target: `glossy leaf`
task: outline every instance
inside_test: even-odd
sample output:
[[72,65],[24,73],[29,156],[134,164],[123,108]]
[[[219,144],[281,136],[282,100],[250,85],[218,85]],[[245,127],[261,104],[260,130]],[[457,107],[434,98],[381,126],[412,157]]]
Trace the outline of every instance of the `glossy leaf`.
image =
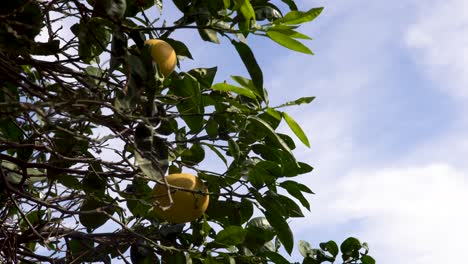
[[253,20],[254,23],[255,21],[255,12],[250,1],[248,0],[234,0],[243,16],[246,22],[247,26],[247,28],[243,29],[248,31],[248,30],[250,27],[251,20]]
[[267,36],[274,41],[279,44],[285,47],[295,51],[303,53],[312,55],[314,54],[310,49],[300,42],[285,34],[281,33],[277,31],[267,31]]
[[302,129],[299,125],[290,115],[285,112],[282,112],[282,114],[283,118],[294,133],[301,141],[303,144],[310,148],[310,144],[308,139],[306,135]]
[[310,210],[310,205],[308,201],[301,192],[307,192],[311,193],[310,189],[304,185],[302,185],[294,181],[285,181],[281,183],[280,182],[280,186],[284,188],[288,193],[300,201],[303,206],[307,209]]
[[255,94],[252,91],[239,87],[225,83],[220,83],[213,85],[211,88],[214,90],[220,91],[233,92],[237,94],[241,95],[254,99],[256,98]]
[[339,251],[338,245],[333,241],[331,240],[325,243],[320,243],[320,248],[324,250],[329,252],[334,257],[336,257],[338,255]]
[[377,262],[372,257],[368,255],[365,255],[361,257],[361,260],[362,264],[374,264]]
[[268,31],[276,31],[288,36],[292,38],[301,39],[311,40],[311,38],[310,37],[306,35],[296,31],[291,28],[293,27],[286,26],[286,27],[282,25],[283,26],[278,26],[275,26],[268,29]]
[[238,226],[228,226],[219,232],[216,237],[215,242],[228,245],[236,245],[240,244],[244,241],[246,234],[246,232],[242,227]]
[[300,24],[311,21],[318,17],[323,10],[322,6],[321,8],[313,8],[306,12],[298,11],[292,11],[288,13],[281,19],[280,19],[282,23],[287,24]]

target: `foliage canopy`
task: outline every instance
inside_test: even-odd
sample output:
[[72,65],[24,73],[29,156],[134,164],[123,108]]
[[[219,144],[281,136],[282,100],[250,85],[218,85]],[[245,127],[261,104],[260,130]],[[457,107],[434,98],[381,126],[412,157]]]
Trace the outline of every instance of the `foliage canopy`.
[[[313,194],[310,188],[294,180],[295,176],[310,172],[313,167],[296,159],[293,154],[296,144],[291,136],[276,131],[283,120],[302,144],[309,146],[309,140],[299,125],[283,108],[312,102],[313,97],[305,97],[277,106],[269,104],[262,71],[246,39],[265,37],[289,49],[307,54],[313,52],[301,42],[310,38],[297,30],[301,24],[314,20],[323,8],[300,11],[293,0],[272,1],[266,0],[172,0],[180,15],[171,25],[149,15],[151,10],[164,11],[162,0],[66,0],[39,1],[33,0],[3,1],[0,10],[0,247],[0,261],[7,263],[55,263],[110,262],[118,258],[127,263],[290,263],[279,248],[291,254],[295,242],[287,219],[303,216],[302,208],[311,209],[306,194]],[[187,45],[171,36],[178,29],[194,30],[205,41],[219,43],[219,38],[227,38],[242,60],[250,76],[233,76],[230,82],[214,83],[217,67],[176,71],[167,77],[159,72],[144,41],[151,38],[163,39],[175,49],[179,59],[193,59]],[[188,224],[170,225],[154,216],[154,199],[151,189],[156,184],[166,185],[164,174],[194,171],[207,185],[211,199],[206,215]],[[340,251],[344,263],[376,263],[368,254],[367,245],[349,237],[340,247],[333,241],[320,244],[320,248],[314,249],[304,240],[298,244],[305,263],[334,262]],[[199,164],[212,155],[225,165],[224,171],[214,171]]]

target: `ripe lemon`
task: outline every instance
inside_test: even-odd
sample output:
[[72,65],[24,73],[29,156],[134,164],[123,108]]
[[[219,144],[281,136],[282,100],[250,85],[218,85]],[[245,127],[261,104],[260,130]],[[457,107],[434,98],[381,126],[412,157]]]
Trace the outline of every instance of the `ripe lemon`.
[[174,71],[177,61],[176,54],[174,50],[171,45],[166,42],[162,40],[156,39],[150,39],[145,41],[145,45],[151,45],[151,56],[158,66],[158,68],[162,74],[166,77],[170,75]]
[[[164,211],[156,206],[154,208],[156,215],[163,219],[175,224],[189,222],[201,217],[208,207],[209,201],[209,195],[181,190],[171,188],[171,196],[174,202],[170,208]],[[181,173],[177,174],[171,174],[165,177],[169,185],[182,188],[193,191],[208,192],[207,188],[199,178],[189,173]],[[157,184],[153,191],[156,200],[160,206],[169,206],[169,199],[166,187],[162,184]]]

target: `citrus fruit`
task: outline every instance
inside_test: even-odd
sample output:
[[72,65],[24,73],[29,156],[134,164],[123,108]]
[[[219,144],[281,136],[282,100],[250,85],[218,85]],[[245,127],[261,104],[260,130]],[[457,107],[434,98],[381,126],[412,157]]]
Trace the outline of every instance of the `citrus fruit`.
[[176,54],[174,50],[171,45],[166,42],[162,40],[156,39],[150,39],[145,41],[145,45],[151,45],[151,56],[158,66],[158,68],[162,74],[166,77],[170,75],[174,71],[177,61]]
[[[171,174],[165,177],[169,185],[175,187],[182,188],[185,190],[170,188],[173,204],[169,209],[163,210],[156,205],[154,209],[157,216],[171,223],[177,224],[180,223],[190,222],[202,216],[209,204],[209,195],[205,195],[199,192],[208,192],[207,188],[199,178],[189,173],[180,173],[176,174]],[[167,189],[163,184],[157,184],[154,189],[153,192],[156,202],[162,207],[170,205]]]

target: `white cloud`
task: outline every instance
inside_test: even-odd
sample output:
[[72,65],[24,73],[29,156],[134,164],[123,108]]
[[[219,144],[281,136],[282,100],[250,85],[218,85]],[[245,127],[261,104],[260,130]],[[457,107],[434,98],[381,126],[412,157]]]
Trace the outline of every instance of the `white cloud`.
[[465,241],[468,234],[468,212],[465,203],[468,199],[468,184],[467,177],[455,167],[442,163],[434,163],[419,167],[406,167],[364,170],[355,170],[343,176],[326,192],[314,197],[313,210],[308,216],[307,226],[300,223],[295,230],[301,239],[312,240],[315,244],[318,240],[335,239],[340,243],[344,237],[355,236],[370,243],[371,254],[381,264],[400,263],[429,264],[442,263],[460,263],[462,257],[458,254],[467,250]]
[[425,72],[432,78],[440,83],[440,87],[449,93],[454,96],[468,96],[468,76],[466,73],[466,65],[468,65],[468,2],[464,0],[451,0],[447,1],[432,1],[432,3],[427,3],[427,1],[420,1],[420,5],[416,20],[408,29],[406,35],[406,43],[410,50],[415,63],[425,66]]
[[346,176],[332,195],[336,197],[331,205],[339,218],[364,217],[366,223],[362,230],[362,234],[374,246],[373,251],[379,253],[379,263],[405,263],[411,259],[410,263],[454,263],[460,260],[460,256],[454,252],[462,252],[466,248],[465,239],[468,235],[468,211],[463,209],[468,198],[466,176],[447,164],[433,164],[422,167],[385,169],[373,171],[356,171]]

